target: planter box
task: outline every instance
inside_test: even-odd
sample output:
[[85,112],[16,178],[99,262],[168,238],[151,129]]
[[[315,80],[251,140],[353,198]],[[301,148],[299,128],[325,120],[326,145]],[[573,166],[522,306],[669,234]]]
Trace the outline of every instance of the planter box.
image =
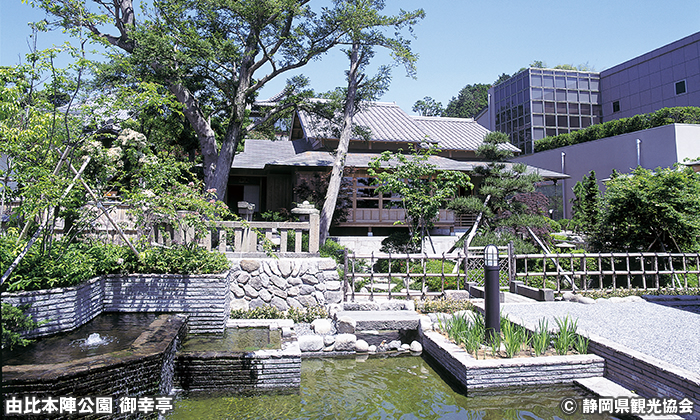
[[577,379],[593,377],[602,377],[604,373],[605,362],[603,358],[592,354],[582,355],[555,356],[524,358],[476,360],[463,349],[448,340],[440,334],[434,331],[421,331],[420,334],[424,351],[434,359],[469,391],[486,390],[494,388],[516,387],[573,383]]

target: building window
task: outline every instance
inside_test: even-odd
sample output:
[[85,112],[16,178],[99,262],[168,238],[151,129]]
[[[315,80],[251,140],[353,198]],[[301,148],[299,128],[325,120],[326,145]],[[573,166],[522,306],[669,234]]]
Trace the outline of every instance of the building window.
[[675,91],[676,95],[680,95],[686,93],[686,82],[687,81],[683,80],[675,83]]
[[621,111],[620,110],[620,105],[619,101],[614,101],[612,104],[613,113]]

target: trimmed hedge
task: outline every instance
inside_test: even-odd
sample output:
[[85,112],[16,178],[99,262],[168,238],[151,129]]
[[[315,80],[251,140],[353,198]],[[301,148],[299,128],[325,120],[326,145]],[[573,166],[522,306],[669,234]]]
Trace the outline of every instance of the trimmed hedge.
[[577,144],[633,132],[676,123],[695,124],[700,124],[700,107],[674,107],[672,108],[664,108],[652,113],[636,115],[635,116],[593,125],[581,130],[566,134],[548,137],[535,141],[535,152],[540,152],[570,145]]

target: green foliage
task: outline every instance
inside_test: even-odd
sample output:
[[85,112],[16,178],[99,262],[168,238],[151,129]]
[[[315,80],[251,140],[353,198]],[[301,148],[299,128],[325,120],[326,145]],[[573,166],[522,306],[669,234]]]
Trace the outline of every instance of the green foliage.
[[459,300],[443,298],[438,298],[440,299],[430,300],[416,301],[416,310],[424,314],[433,313],[454,313],[460,311],[473,310],[473,304],[467,300]]
[[602,210],[593,240],[593,247],[597,250],[624,251],[664,251],[694,252],[700,250],[700,173],[696,173],[690,168],[677,164],[672,168],[658,168],[653,172],[640,167],[634,170],[630,176],[613,176],[608,183],[602,202]]
[[539,320],[538,326],[535,331],[532,337],[531,343],[536,356],[539,356],[545,353],[545,351],[549,348],[550,344],[551,338],[548,327],[548,322],[546,318],[543,318]]
[[570,319],[568,315],[563,318],[554,317],[558,327],[558,331],[554,339],[553,345],[558,355],[565,355],[569,350],[573,348],[576,341],[577,320]]
[[488,106],[488,90],[491,86],[487,84],[475,84],[473,85],[468,85],[461,89],[457,96],[452,98],[442,114],[442,116],[449,117],[470,118],[474,118],[484,109]]
[[222,272],[230,268],[230,264],[225,255],[215,251],[210,252],[194,243],[184,245],[175,245],[169,248],[149,248],[142,252],[139,261],[134,264],[132,270],[135,272],[147,273],[180,274],[196,274],[217,273]]
[[390,253],[394,254],[401,253],[410,253],[419,252],[420,248],[420,244],[416,243],[416,238],[412,237],[408,231],[402,230],[398,230],[390,233],[391,234],[382,240],[380,251],[386,253]]
[[539,152],[566,146],[624,134],[675,123],[700,124],[700,107],[674,107],[672,108],[664,108],[653,113],[636,115],[629,118],[625,118],[591,126],[571,133],[545,138],[535,141],[535,152]]
[[505,317],[501,317],[501,328],[503,335],[503,342],[507,358],[512,358],[523,349],[523,346],[527,346],[529,342],[529,338],[526,330],[519,325],[508,321]]
[[369,175],[376,178],[377,193],[393,193],[403,198],[401,202],[409,222],[409,228],[412,238],[419,237],[422,243],[426,230],[432,226],[432,222],[437,218],[439,211],[448,200],[456,196],[460,187],[468,188],[472,186],[467,175],[458,171],[446,171],[438,170],[436,166],[429,162],[431,156],[439,151],[432,146],[427,148],[410,150],[410,155],[403,154],[401,149],[395,153],[386,151],[369,163]]
[[573,220],[576,227],[586,234],[590,234],[594,232],[599,223],[602,197],[598,187],[595,172],[591,171],[588,176],[584,176],[582,181],[577,182],[573,189],[575,196],[572,200]]
[[460,196],[448,202],[447,208],[454,211],[458,215],[462,215],[477,214],[484,209],[483,200],[473,196]]
[[22,337],[22,333],[29,331],[38,327],[40,324],[33,320],[29,315],[25,314],[29,306],[16,307],[4,302],[2,304],[2,349],[7,349],[11,350],[18,346],[22,347],[29,344],[33,341]]
[[413,112],[417,112],[421,116],[442,116],[444,110],[442,104],[439,102],[437,102],[431,97],[426,96],[421,100],[416,101],[413,106],[412,109]]
[[332,240],[328,239],[324,244],[319,247],[319,252],[321,257],[329,257],[334,259],[337,264],[344,264],[344,254],[347,248]]
[[528,226],[541,238],[546,241],[551,228],[547,216],[548,199],[542,194],[535,192],[535,183],[541,181],[541,176],[533,172],[528,174],[526,165],[520,164],[507,164],[502,161],[512,157],[512,153],[506,146],[509,142],[508,135],[498,132],[493,132],[485,135],[482,146],[477,149],[477,154],[490,162],[486,165],[477,167],[475,171],[484,178],[479,193],[480,198],[490,197],[488,203],[479,205],[478,200],[470,200],[468,204],[469,212],[483,211],[484,217],[482,234],[497,233],[499,237],[509,233],[521,239],[529,239]]
[[[41,242],[34,245],[9,278],[2,286],[2,290],[13,291],[34,290],[77,285],[98,275],[120,273],[163,273],[186,274],[204,274],[221,272],[229,268],[229,263],[225,256],[217,252],[210,252],[193,244],[189,245],[176,245],[170,248],[146,248],[141,253],[141,259],[137,259],[128,247],[95,241],[77,242],[58,241],[48,253],[41,253]],[[4,272],[12,262],[17,254],[24,248],[26,241],[21,241],[15,236],[7,234],[0,237],[0,271]]]
[[291,308],[287,311],[282,311],[275,307],[269,305],[265,305],[256,308],[247,310],[241,309],[231,311],[231,319],[291,319],[296,323],[310,323],[317,319],[327,318],[328,314],[324,306],[312,306],[301,308]]

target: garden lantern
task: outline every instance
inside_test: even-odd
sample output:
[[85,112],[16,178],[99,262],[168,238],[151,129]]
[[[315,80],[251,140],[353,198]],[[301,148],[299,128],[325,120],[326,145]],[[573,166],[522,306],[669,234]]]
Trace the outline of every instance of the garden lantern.
[[499,273],[499,265],[498,248],[492,244],[488,244],[484,250],[484,266],[485,308],[485,317],[486,337],[491,343],[495,335],[500,334],[500,296]]

